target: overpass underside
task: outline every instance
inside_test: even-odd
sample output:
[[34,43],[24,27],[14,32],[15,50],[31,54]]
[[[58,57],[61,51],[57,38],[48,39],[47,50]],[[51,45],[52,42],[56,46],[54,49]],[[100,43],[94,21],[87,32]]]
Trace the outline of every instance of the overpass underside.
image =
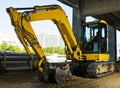
[[120,0],[57,0],[67,5],[72,7],[73,9],[73,30],[75,34],[77,41],[79,41],[80,42],[82,38],[81,37],[81,28],[82,20],[83,22],[86,16],[91,16],[97,19],[102,19],[106,21],[109,25],[109,30],[108,34],[113,36],[110,36],[108,37],[109,41],[108,48],[109,46],[109,52],[111,57],[110,58],[111,61],[115,60],[116,56],[116,29],[120,31],[120,24],[119,26],[120,22]]
[[88,16],[92,16],[98,19],[102,19],[107,21],[110,25],[112,25],[116,27],[116,29],[120,30],[120,24],[119,26],[120,22],[120,0],[57,0],[72,7],[75,9],[79,9],[80,11],[80,15],[83,17]]

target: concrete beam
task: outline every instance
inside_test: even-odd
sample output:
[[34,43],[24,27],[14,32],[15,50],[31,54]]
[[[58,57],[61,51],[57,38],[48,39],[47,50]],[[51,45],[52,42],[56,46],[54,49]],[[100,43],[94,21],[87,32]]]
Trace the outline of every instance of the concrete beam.
[[[82,4],[83,5],[82,12],[81,12],[83,16],[91,16],[101,14],[109,13],[113,12],[120,11],[120,0],[82,0]],[[81,3],[78,2],[81,2],[81,0],[58,0],[61,2],[70,6],[74,8],[79,8],[79,4],[81,4]]]
[[113,12],[120,11],[120,0],[84,0],[83,11],[82,9],[83,12],[81,13],[85,16],[89,16],[101,14],[109,13]]
[[79,8],[79,3],[78,5],[79,1],[80,0],[57,0],[67,5],[75,8]]

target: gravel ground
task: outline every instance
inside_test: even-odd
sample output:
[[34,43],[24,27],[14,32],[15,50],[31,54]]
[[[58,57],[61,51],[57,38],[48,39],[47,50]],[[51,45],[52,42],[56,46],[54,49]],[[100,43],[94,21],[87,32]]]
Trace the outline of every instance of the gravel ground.
[[36,74],[35,72],[23,72],[25,73],[20,73],[8,74],[0,75],[0,88],[120,88],[120,73],[118,72],[119,73],[114,73],[108,76],[102,78],[96,79],[86,78],[74,76],[73,77],[72,79],[66,81],[60,85],[56,84],[48,83],[41,82],[37,79]]

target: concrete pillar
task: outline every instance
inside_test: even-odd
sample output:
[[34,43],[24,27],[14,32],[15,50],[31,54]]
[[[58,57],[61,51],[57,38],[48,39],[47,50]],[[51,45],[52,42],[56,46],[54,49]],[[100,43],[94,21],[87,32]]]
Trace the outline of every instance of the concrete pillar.
[[115,61],[117,56],[116,53],[117,55],[116,50],[116,31],[114,26],[112,26],[108,25],[108,45],[109,51],[108,49],[110,56],[110,60],[108,61]]
[[82,36],[81,38],[82,34],[82,29],[81,31],[82,27],[82,23],[84,19],[83,15],[82,17],[82,13],[83,3],[82,5],[83,1],[84,0],[80,0],[79,3],[79,8],[73,8],[73,31],[78,42],[81,42]]
[[81,24],[80,13],[79,9],[75,8],[73,8],[73,31],[78,42],[82,41],[81,40]]

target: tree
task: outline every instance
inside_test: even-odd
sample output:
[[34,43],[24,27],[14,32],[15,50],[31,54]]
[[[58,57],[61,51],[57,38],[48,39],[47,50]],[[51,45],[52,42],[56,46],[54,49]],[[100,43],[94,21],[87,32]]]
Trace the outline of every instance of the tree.
[[65,49],[58,46],[59,47],[55,47],[55,53],[61,54],[65,54]]
[[65,54],[65,52],[64,48],[62,48],[58,46],[59,47],[49,47],[43,48],[44,53],[48,55],[51,55],[55,53],[61,54]]
[[[21,47],[11,44],[6,43],[8,42],[2,42],[4,43],[0,44],[0,51],[4,51],[17,52],[26,52],[24,48],[19,48]],[[43,48],[43,50],[46,55],[53,55],[55,53],[61,54],[65,54],[65,52],[64,48],[62,48],[58,46],[59,47],[49,47]],[[31,53],[35,53],[33,49],[31,47],[30,49]]]
[[0,50],[5,51],[9,50],[8,49],[8,45],[7,42],[3,42],[0,46]]
[[14,45],[10,44],[8,47],[8,51],[14,52],[15,50],[14,49]]
[[3,42],[0,46],[0,50],[3,51],[18,52],[21,52],[22,51],[20,47],[17,46],[12,44],[8,44],[7,42]]
[[14,48],[14,52],[21,52],[21,48],[17,46],[12,47]]

